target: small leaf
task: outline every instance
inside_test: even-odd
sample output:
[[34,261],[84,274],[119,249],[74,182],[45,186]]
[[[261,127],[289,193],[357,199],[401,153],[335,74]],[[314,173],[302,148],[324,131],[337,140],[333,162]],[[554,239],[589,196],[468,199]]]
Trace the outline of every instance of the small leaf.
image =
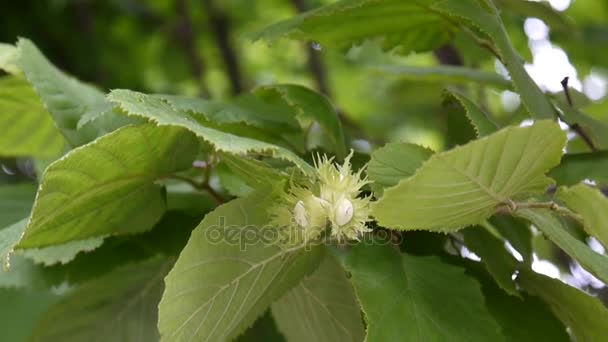
[[245,154],[249,152],[254,152],[293,162],[297,166],[305,172],[311,173],[314,169],[307,163],[291,151],[279,146],[225,132],[206,126],[194,116],[182,111],[177,111],[167,102],[157,97],[152,96],[127,90],[114,90],[108,95],[108,99],[113,102],[130,115],[142,117],[150,120],[161,126],[177,126],[186,128],[213,146],[218,151],[235,154]]
[[524,262],[531,263],[533,258],[532,239],[532,233],[529,227],[529,222],[513,216],[503,215],[496,215],[491,218],[489,222],[500,234],[504,239],[508,241],[511,245],[523,257]]
[[608,334],[608,311],[599,299],[590,296],[555,279],[553,279],[537,274],[530,270],[523,270],[519,275],[517,279],[518,283],[527,291],[538,296],[548,303],[555,314],[565,324],[570,327],[572,333],[577,341],[603,341]]
[[513,296],[519,296],[519,292],[516,287],[512,279],[517,267],[517,262],[508,252],[504,245],[504,241],[498,238],[482,227],[472,227],[463,230],[463,232],[466,247],[480,257],[487,270],[492,276],[501,289]]
[[443,263],[436,257],[423,257],[401,254],[393,248],[376,244],[360,244],[351,251],[346,260],[347,268],[352,275],[351,279],[365,315],[367,324],[367,341],[504,341],[497,324],[486,308],[479,284],[472,278],[464,274],[463,269]]
[[408,143],[389,143],[382,147],[373,151],[367,170],[367,174],[370,180],[373,181],[372,186],[377,186],[380,188],[387,188],[396,185],[403,179],[411,177],[415,172],[434,152],[424,147]]
[[3,70],[8,73],[12,74],[16,74],[20,72],[19,68],[15,65],[15,61],[17,56],[17,49],[12,45],[8,44],[0,43],[0,70]]
[[142,126],[127,126],[74,150],[48,167],[44,175],[28,226],[17,248],[41,247],[99,236],[140,232],[150,229],[161,217],[165,209],[165,205],[160,187],[154,181],[170,176],[174,172],[189,168],[198,151],[198,140],[185,129],[144,125]]
[[[451,37],[450,27],[437,15],[427,10],[426,6],[432,1],[426,0],[416,0],[412,1],[392,0],[377,1],[367,0],[342,0],[272,25],[252,36],[254,40],[262,39],[272,41],[283,37],[305,41],[315,41],[323,48],[336,48],[344,50],[361,43],[365,40],[381,40],[383,46],[387,51],[397,47],[401,54],[408,54],[412,52],[425,52],[442,45]],[[402,20],[405,16],[409,20]]]
[[157,317],[157,307],[163,288],[163,278],[172,265],[172,261],[161,258],[155,258],[147,261],[122,267],[92,281],[85,283],[71,291],[45,314],[34,330],[31,341],[91,341],[95,340],[112,341],[138,341],[145,342],[158,340],[158,332],[156,327]]
[[489,136],[446,152],[435,154],[418,169],[414,176],[385,191],[384,196],[372,206],[373,214],[382,226],[401,230],[422,229],[434,231],[453,231],[469,225],[478,224],[491,216],[497,206],[517,197],[532,193],[543,193],[551,181],[543,174],[559,162],[567,138],[556,123],[548,121],[540,121],[529,127],[509,127]]
[[467,116],[474,128],[477,134],[477,137],[483,137],[491,134],[497,132],[497,125],[493,122],[491,120],[486,113],[485,113],[472,101],[462,92],[458,89],[454,88],[449,88],[448,90],[450,94],[460,103],[465,110]]
[[608,247],[608,199],[598,190],[584,184],[580,184],[569,188],[564,187],[559,188],[557,196],[561,200],[572,210],[579,214],[583,217],[585,231],[589,234],[597,238],[604,246]]
[[64,144],[63,138],[55,126],[53,120],[40,101],[37,95],[26,81],[15,77],[1,77],[0,82],[0,128],[3,132],[0,136],[0,156],[13,156],[56,157],[62,152]]
[[269,220],[266,213],[269,203],[267,198],[259,193],[255,193],[250,196],[234,200],[217,208],[207,216],[193,232],[174,267],[165,279],[166,288],[159,306],[159,327],[162,339],[167,341],[184,340],[230,340],[241,334],[276,300],[316,268],[322,256],[322,248],[303,245],[297,245],[283,248],[273,244],[272,232],[275,227],[268,227]]
[[604,255],[596,253],[585,244],[572,236],[563,225],[561,221],[557,218],[549,211],[545,209],[521,209],[517,211],[517,215],[530,221],[552,241],[560,247],[566,253],[581,264],[584,268],[604,282],[608,282],[608,257]]
[[316,271],[272,305],[272,311],[279,329],[289,342],[328,341],[363,341],[366,334],[362,323],[361,312],[352,287],[345,275],[341,265],[331,254],[326,253],[323,261]]

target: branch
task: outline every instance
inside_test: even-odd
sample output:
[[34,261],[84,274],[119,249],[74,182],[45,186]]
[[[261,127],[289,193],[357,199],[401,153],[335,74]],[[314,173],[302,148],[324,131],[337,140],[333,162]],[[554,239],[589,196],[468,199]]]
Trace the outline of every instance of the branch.
[[186,0],[176,0],[175,3],[176,8],[179,18],[179,22],[176,30],[176,34],[180,44],[184,50],[189,62],[192,74],[199,85],[199,95],[202,97],[209,97],[209,91],[203,78],[203,75],[205,67],[204,61],[198,52],[196,46],[196,42],[193,30],[192,22],[190,16]]
[[212,32],[213,32],[229,78],[232,90],[232,94],[236,95],[242,92],[244,88],[242,78],[241,72],[236,52],[230,41],[230,20],[227,15],[215,7],[213,0],[203,0],[203,4],[207,10]]
[[168,178],[185,182],[192,186],[194,189],[205,191],[209,193],[214,199],[217,203],[221,204],[225,202],[224,198],[214,189],[210,185],[207,181],[200,182],[200,183],[190,178],[178,175],[172,175],[168,177]]
[[[564,122],[574,131],[578,134],[589,147],[593,152],[598,151],[598,149],[593,142],[591,138],[585,131],[578,123],[568,123],[562,115],[556,110],[555,112],[557,117]],[[574,110],[574,107],[571,95],[569,89],[568,85],[569,77],[566,77],[560,82],[563,88],[566,98],[569,107]]]

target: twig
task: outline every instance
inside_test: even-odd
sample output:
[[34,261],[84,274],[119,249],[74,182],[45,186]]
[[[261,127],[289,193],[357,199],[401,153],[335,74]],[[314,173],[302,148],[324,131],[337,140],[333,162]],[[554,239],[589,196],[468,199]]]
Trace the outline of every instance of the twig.
[[235,50],[230,41],[230,20],[228,16],[216,8],[213,0],[203,0],[203,3],[207,11],[212,31],[213,32],[229,78],[232,90],[232,94],[236,95],[242,92],[244,88],[242,78],[241,72]]
[[[568,123],[562,115],[556,110],[555,112],[557,117],[564,122],[574,131],[578,134],[589,147],[593,152],[598,151],[598,149],[593,142],[591,138],[585,131],[578,123]],[[573,110],[575,110],[572,99],[569,89],[568,85],[569,77],[565,77],[560,83],[562,85],[566,98],[569,107]]]
[[224,198],[212,188],[208,182],[197,182],[190,178],[178,175],[171,175],[169,178],[182,181],[187,183],[197,190],[202,190],[207,192],[220,204],[225,202]]
[[578,214],[565,207],[561,206],[553,201],[545,202],[516,202],[510,201],[496,208],[496,213],[506,213],[511,214],[515,212],[520,209],[533,208],[538,208],[547,209],[552,211],[561,216],[567,216],[572,218],[581,224],[583,224],[583,218]]

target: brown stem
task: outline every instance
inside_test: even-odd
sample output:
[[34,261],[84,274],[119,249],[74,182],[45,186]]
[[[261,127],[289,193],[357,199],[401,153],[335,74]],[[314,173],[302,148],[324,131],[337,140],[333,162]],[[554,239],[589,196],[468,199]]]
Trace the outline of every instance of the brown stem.
[[[591,138],[581,126],[577,123],[568,123],[562,115],[557,111],[556,112],[557,117],[564,122],[574,131],[578,134],[589,147],[593,152],[598,151],[598,149],[593,142]],[[569,77],[565,77],[560,83],[562,85],[567,102],[569,107],[574,110],[574,107],[571,95],[569,89],[568,85]]]

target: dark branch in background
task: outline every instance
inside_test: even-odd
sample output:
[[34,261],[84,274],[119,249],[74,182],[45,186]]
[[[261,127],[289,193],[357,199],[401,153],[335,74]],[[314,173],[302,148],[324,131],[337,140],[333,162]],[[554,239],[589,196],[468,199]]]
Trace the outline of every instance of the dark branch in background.
[[[308,67],[316,83],[317,90],[331,100],[332,96],[328,79],[328,73],[325,65],[318,50],[316,50],[312,42],[306,45],[307,53],[307,59]],[[356,132],[358,136],[367,140],[370,142],[381,143],[368,137],[361,127],[354,122],[340,109],[336,109],[337,114],[343,125]],[[292,5],[296,10],[300,14],[312,9],[307,5],[306,0],[291,0]]]
[[199,86],[199,95],[202,97],[209,97],[209,91],[203,78],[205,66],[205,64],[197,49],[193,28],[186,0],[176,0],[175,5],[179,20],[176,29],[176,33],[178,40],[184,51],[189,62],[192,74]]
[[231,29],[229,17],[215,6],[213,0],[203,0],[203,3],[207,11],[212,32],[214,33],[215,39],[221,54],[230,81],[232,94],[236,95],[242,92],[244,88],[241,72],[236,52],[230,41],[230,31]]
[[463,66],[464,64],[463,60],[458,51],[453,45],[449,44],[448,45],[444,45],[437,49],[433,51],[435,56],[442,65]]
[[[320,92],[324,94],[328,97],[331,97],[330,89],[328,84],[327,73],[325,66],[318,52],[314,47],[313,44],[306,44],[307,53],[308,57],[308,66],[315,80],[317,87]],[[297,11],[299,13],[303,13],[311,9],[307,5],[305,0],[291,0],[293,6]]]
[[[593,152],[598,151],[597,147],[594,144],[592,140],[582,127],[577,123],[568,123],[562,115],[556,110],[556,114],[560,120],[564,122],[574,131],[580,136]],[[574,108],[570,92],[568,86],[569,77],[566,77],[560,82],[563,88],[567,101],[569,107],[574,110]]]

